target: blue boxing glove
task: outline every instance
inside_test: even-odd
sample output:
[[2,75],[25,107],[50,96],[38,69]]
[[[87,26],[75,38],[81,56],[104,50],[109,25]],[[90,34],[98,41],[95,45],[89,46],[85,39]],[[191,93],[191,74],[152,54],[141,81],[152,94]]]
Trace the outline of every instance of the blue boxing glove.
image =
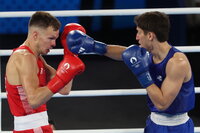
[[129,68],[137,78],[142,86],[143,87],[145,88],[153,84],[153,81],[149,72],[149,65],[150,61],[149,54],[146,50],[146,49],[140,47],[135,45],[133,45],[129,47],[122,53],[122,57],[124,62]]
[[94,53],[97,54],[102,55],[106,53],[107,49],[106,50],[107,45],[106,44],[95,40],[81,31],[77,30],[72,30],[74,31],[69,32],[67,36],[67,41],[68,47],[70,50],[72,52],[76,54]]

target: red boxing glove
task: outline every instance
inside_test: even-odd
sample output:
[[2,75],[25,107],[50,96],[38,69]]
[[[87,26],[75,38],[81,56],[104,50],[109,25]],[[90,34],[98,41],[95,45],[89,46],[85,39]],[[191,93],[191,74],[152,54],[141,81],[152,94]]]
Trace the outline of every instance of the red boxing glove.
[[86,33],[86,31],[83,26],[79,25],[81,24],[74,23],[70,23],[66,25],[65,26],[61,35],[61,43],[64,49],[64,54],[69,53],[70,53],[72,52],[68,50],[66,39],[69,32],[75,30],[79,30],[85,33]]
[[85,66],[83,62],[78,58],[78,56],[70,54],[66,54],[68,55],[64,55],[64,58],[59,65],[55,76],[51,79],[47,85],[48,88],[54,93],[56,93],[72,80],[76,75],[81,73],[85,70]]

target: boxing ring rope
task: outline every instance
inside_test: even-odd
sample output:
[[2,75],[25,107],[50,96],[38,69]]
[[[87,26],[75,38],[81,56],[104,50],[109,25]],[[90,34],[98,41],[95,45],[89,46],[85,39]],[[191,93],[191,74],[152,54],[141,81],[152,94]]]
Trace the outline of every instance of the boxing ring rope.
[[[191,14],[200,14],[200,8],[153,8],[149,9],[126,9],[104,10],[84,10],[62,11],[46,11],[57,17],[61,17],[80,16],[119,16],[132,15],[136,15],[149,11],[160,11],[170,15]],[[110,96],[116,96],[137,95],[146,95],[146,90],[144,89],[114,89],[110,90],[89,90],[75,91],[71,91],[69,95],[65,96],[58,94],[56,94],[52,97],[79,97]],[[58,133],[141,133],[143,132],[143,128],[126,128],[124,129],[102,129],[80,130],[56,130],[53,132]],[[19,11],[20,12],[0,12],[0,18],[24,17],[29,17],[35,12],[33,11],[27,11],[23,12]],[[176,47],[186,53],[200,52],[200,46],[178,46],[180,47]],[[0,66],[1,64],[1,56],[9,56],[12,52],[12,50],[0,50]],[[62,55],[64,50],[60,49],[54,49],[47,55]],[[2,131],[2,126],[1,122],[2,114],[2,108],[0,107],[0,132],[3,133],[11,133],[11,131]],[[2,105],[2,99],[3,99],[7,98],[5,93],[0,91],[0,106],[3,106]],[[200,93],[200,87],[195,87],[195,93]],[[200,127],[195,127],[195,133],[200,133]],[[1,73],[1,69],[0,67],[0,71]],[[1,78],[0,76],[0,80],[1,82]]]
[[[182,51],[186,53],[189,53],[200,52],[200,46],[177,46],[175,47]],[[50,55],[63,55],[63,49],[53,49],[47,54]],[[9,56],[12,52],[12,50],[0,50],[0,56]],[[90,54],[92,54],[91,52]]]
[[[98,10],[74,10],[68,11],[64,10],[54,11],[47,11],[50,13],[55,16],[59,17],[82,16],[114,16],[137,15],[145,12],[152,11],[158,11],[165,12],[165,13],[170,15],[183,14],[200,14],[200,8],[196,8],[192,7],[193,8],[159,8],[141,9],[116,9]],[[15,11],[13,12],[0,12],[0,18],[18,17],[29,17],[35,12],[33,11]]]

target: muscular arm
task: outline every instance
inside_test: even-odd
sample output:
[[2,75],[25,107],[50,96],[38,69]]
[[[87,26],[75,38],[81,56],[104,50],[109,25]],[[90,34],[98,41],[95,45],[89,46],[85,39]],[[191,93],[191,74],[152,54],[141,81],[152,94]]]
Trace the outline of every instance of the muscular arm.
[[37,62],[35,56],[29,53],[24,53],[26,54],[19,55],[18,58],[19,58],[17,62],[16,60],[16,65],[20,79],[22,85],[24,89],[29,103],[31,107],[36,108],[41,105],[45,103],[51,98],[53,94],[46,86],[42,87],[39,87],[39,82],[37,74],[38,73],[38,69]]
[[177,55],[171,59],[168,63],[166,69],[166,77],[163,82],[161,88],[159,88],[154,84],[150,85],[152,86],[147,87],[147,92],[150,98],[156,107],[156,108],[160,110],[164,110],[168,108],[172,103],[178,94],[183,83],[187,81],[191,78],[191,73],[190,66],[186,58],[182,55]]
[[126,47],[118,45],[107,45],[107,51],[104,55],[112,59],[122,61],[122,53],[126,48]]

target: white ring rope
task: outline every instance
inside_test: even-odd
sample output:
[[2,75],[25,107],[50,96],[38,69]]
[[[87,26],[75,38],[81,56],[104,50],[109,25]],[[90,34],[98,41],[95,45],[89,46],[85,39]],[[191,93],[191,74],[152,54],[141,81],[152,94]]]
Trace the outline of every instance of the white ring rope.
[[[98,10],[69,10],[51,11],[46,11],[48,12],[55,16],[60,17],[64,17],[69,16],[67,17],[78,16],[115,16],[136,15],[141,14],[145,12],[152,11],[157,11],[164,12],[167,14],[175,15],[178,14],[178,15],[183,14],[200,14],[200,8],[196,8],[193,7],[189,8],[159,8],[141,9],[116,9]],[[14,12],[0,12],[0,18],[4,18],[19,17],[29,17],[36,11],[16,11]]]
[[[137,95],[145,95],[147,94],[146,89],[111,89],[113,90],[110,89],[106,90],[87,90],[75,91],[71,91],[69,95],[62,95],[58,94],[58,93],[53,96],[54,97],[88,97],[105,96],[120,96]],[[200,87],[195,87],[195,93],[200,93]],[[1,98],[7,98],[6,93],[1,93]]]
[[[183,52],[188,53],[200,52],[200,46],[177,46],[175,47]],[[53,49],[47,54],[50,55],[63,55],[63,49]],[[0,50],[0,56],[10,56],[12,52],[12,50]],[[90,54],[92,54],[91,52]]]
[[[54,130],[54,133],[143,133],[144,131],[144,129],[142,128],[126,128],[124,129],[98,129],[84,130],[86,129],[82,130],[83,129],[79,130],[81,129],[77,130]],[[200,133],[200,129],[199,127],[195,127],[194,129],[195,133]],[[10,131],[3,131],[0,133],[13,133]]]

